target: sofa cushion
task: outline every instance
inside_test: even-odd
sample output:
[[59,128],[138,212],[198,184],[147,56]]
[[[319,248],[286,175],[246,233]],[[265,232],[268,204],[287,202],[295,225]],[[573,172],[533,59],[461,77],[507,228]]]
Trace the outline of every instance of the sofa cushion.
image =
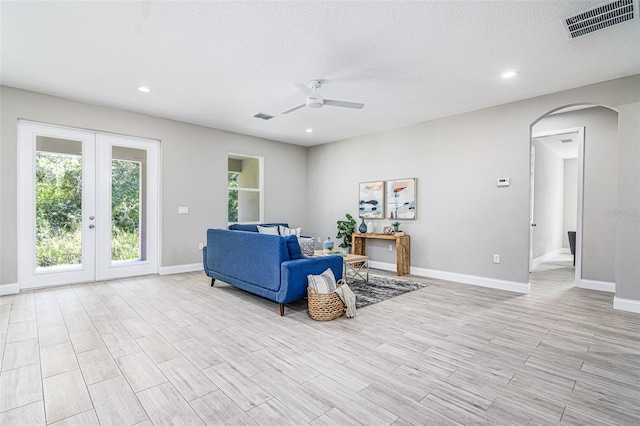
[[259,233],[263,234],[276,235],[280,235],[279,232],[278,227],[274,226],[265,226],[257,225],[257,229]]
[[231,230],[241,231],[258,232],[257,225],[263,226],[284,226],[288,227],[289,225],[286,223],[276,223],[254,224],[241,224],[237,223],[229,225],[228,229]]
[[299,244],[298,239],[295,235],[284,236],[286,242],[290,260],[304,259],[304,257],[302,253],[301,248]]
[[315,292],[321,294],[325,294],[330,293],[336,290],[336,282],[335,277],[331,269],[329,268],[319,275],[308,275],[308,286],[312,288]]

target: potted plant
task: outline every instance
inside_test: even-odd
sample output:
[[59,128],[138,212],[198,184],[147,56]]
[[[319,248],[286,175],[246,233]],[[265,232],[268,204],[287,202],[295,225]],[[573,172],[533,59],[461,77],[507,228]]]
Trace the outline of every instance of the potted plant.
[[399,227],[401,223],[397,221],[393,222],[392,224],[394,232],[398,232],[399,231]]
[[356,222],[354,218],[350,214],[346,214],[347,220],[337,220],[337,226],[338,232],[336,238],[338,239],[342,239],[342,243],[338,246],[345,249],[348,252],[352,244],[352,235],[355,229]]

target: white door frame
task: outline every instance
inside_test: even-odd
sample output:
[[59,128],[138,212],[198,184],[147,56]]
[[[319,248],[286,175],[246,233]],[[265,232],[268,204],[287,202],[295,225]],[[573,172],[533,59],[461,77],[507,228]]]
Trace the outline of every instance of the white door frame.
[[[96,248],[96,280],[104,280],[158,273],[158,239],[159,229],[158,212],[159,208],[158,191],[146,190],[146,215],[147,259],[143,260],[112,264],[111,259],[111,216],[107,214],[102,214],[97,217],[98,241]],[[104,133],[96,133],[96,147],[98,168],[97,172],[98,178],[97,190],[99,194],[109,194],[109,197],[103,196],[97,198],[97,211],[111,211],[111,176],[112,148],[114,146],[147,150],[146,176],[148,188],[158,188],[158,141]]]
[[[578,142],[578,178],[577,211],[576,234],[575,261],[575,287],[582,287],[582,245],[583,223],[584,172],[585,126],[578,127],[568,128],[542,132],[531,133],[530,144],[530,151],[534,148],[532,139],[547,136],[551,136],[572,133],[578,133],[577,144]],[[534,189],[532,176],[531,189],[531,204],[530,208],[533,210]],[[530,249],[529,263],[531,271],[532,257],[533,249]],[[530,248],[533,244],[533,239],[532,232],[530,232]],[[531,172],[533,177],[533,168],[534,164],[530,164],[532,168]]]
[[[158,273],[159,257],[159,141],[84,130],[23,120],[18,121],[18,283],[20,289],[29,289]],[[83,243],[82,266],[38,271],[35,267],[35,195],[33,189],[35,185],[35,168],[36,136],[48,136],[54,138],[82,141],[83,177],[82,213]],[[147,248],[147,260],[112,264],[110,240],[111,212],[111,149],[113,145],[142,149],[147,151],[147,206],[146,210]],[[99,214],[101,210],[108,213]]]
[[37,271],[35,265],[35,223],[36,219],[35,198],[35,170],[36,136],[44,136],[59,139],[78,141],[82,143],[83,189],[95,185],[95,171],[86,159],[95,157],[94,134],[86,131],[19,120],[18,126],[18,263],[18,281],[21,289],[44,287],[71,283],[92,281],[95,276],[95,255],[85,248],[95,246],[95,232],[88,227],[92,224],[89,217],[95,217],[95,192],[83,190],[82,195],[82,254],[81,265]]

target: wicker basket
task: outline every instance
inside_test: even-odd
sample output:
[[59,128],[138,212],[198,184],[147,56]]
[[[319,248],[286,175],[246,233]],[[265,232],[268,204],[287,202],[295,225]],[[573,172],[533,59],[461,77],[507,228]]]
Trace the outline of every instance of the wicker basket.
[[310,317],[317,321],[329,321],[337,318],[343,315],[345,311],[345,305],[335,291],[327,294],[320,294],[316,292],[310,287],[308,287],[308,308]]

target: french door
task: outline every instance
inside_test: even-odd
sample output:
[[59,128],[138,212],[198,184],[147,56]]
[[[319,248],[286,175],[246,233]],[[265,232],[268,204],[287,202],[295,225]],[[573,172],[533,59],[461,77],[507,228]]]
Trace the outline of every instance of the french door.
[[19,184],[19,282],[22,289],[102,280],[157,273],[158,263],[158,145],[157,141],[21,121],[18,125],[19,151],[18,162]]

